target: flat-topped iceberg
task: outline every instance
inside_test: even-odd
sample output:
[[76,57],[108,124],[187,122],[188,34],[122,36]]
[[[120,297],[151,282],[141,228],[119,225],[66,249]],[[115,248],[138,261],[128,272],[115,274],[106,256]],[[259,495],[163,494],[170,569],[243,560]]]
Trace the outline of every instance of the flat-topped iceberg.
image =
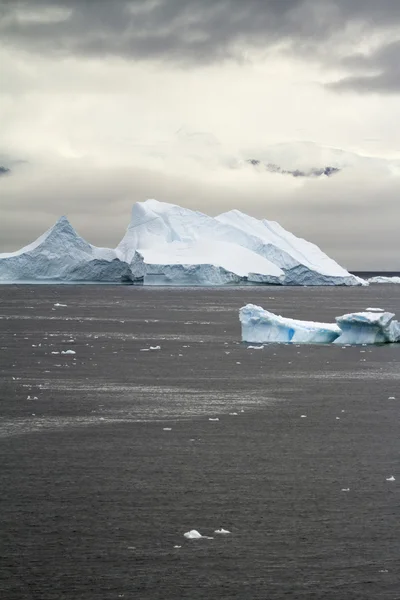
[[347,314],[336,318],[336,323],[325,323],[297,320],[280,316],[266,310],[259,306],[248,304],[240,309],[239,317],[242,329],[242,341],[254,343],[285,343],[308,344],[320,343],[327,344],[331,343],[340,344],[374,344],[400,342],[400,322],[394,319],[395,315],[389,312],[367,311]]
[[259,343],[331,343],[339,336],[340,330],[338,326],[334,324],[321,323],[310,321],[304,321],[286,318],[265,310],[262,307],[251,304],[249,304],[240,309],[240,319],[242,327],[242,340],[246,342]]

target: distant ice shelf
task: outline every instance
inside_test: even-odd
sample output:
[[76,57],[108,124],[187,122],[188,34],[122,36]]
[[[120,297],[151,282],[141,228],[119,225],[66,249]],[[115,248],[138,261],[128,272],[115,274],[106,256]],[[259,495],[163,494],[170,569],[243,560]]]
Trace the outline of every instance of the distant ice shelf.
[[349,344],[353,345],[389,343],[400,342],[400,322],[394,319],[395,315],[389,312],[368,311],[346,314],[342,316],[336,317],[336,323],[325,323],[297,320],[280,316],[266,310],[259,306],[248,304],[240,309],[239,317],[242,329],[242,341],[252,343],[266,343],[327,344]]
[[374,276],[376,277],[369,278],[367,281],[372,284],[400,284],[400,277],[396,276]]

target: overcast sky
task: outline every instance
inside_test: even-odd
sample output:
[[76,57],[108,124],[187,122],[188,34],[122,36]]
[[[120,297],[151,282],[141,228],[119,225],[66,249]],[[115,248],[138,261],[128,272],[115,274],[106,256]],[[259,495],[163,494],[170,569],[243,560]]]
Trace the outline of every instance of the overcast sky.
[[[320,245],[322,249],[349,269],[400,269],[400,168],[400,156],[400,0],[103,0],[0,0],[0,164],[11,171],[0,176],[0,251],[12,251],[32,241],[65,213],[82,236],[98,245],[115,246],[123,236],[133,203],[152,197],[214,214],[237,208],[255,216],[279,221],[285,228]],[[352,163],[334,176],[302,179],[252,168],[242,161],[267,156],[269,148],[284,142],[278,157],[287,165],[323,167],[331,155],[319,147],[341,148]],[[354,154],[383,160],[353,160]]]

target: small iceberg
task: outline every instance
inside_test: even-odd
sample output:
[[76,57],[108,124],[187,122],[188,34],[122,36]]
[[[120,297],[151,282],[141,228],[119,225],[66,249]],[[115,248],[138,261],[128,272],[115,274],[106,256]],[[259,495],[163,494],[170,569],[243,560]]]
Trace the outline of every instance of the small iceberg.
[[191,530],[191,531],[184,533],[184,537],[187,539],[199,539],[203,537],[197,530]]
[[214,531],[215,534],[226,535],[231,534],[231,532],[227,530],[226,530],[221,527],[221,528]]
[[400,342],[400,322],[394,319],[395,315],[389,312],[373,310],[347,314],[335,318],[337,323],[325,323],[310,321],[304,321],[280,316],[266,310],[259,306],[248,304],[240,309],[239,316],[242,329],[242,341],[253,343],[284,343],[307,344],[321,343],[326,344],[333,343],[338,344],[357,345]]
[[391,481],[389,482],[395,481],[395,480],[394,476],[390,476],[392,477],[386,478],[386,481]]

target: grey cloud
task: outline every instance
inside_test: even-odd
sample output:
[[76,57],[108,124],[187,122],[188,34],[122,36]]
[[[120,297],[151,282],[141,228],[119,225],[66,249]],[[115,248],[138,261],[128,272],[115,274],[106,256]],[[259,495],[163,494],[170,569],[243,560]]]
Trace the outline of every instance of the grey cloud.
[[356,54],[347,57],[342,61],[344,66],[352,70],[357,72],[357,75],[348,76],[330,85],[333,90],[355,90],[361,92],[375,92],[400,93],[400,40],[385,45],[370,54]]
[[[396,0],[328,0],[211,0],[72,0],[32,0],[25,2],[14,0],[0,0],[1,20],[0,31],[3,42],[38,51],[97,56],[119,56],[131,59],[152,59],[169,60],[179,63],[207,63],[226,58],[244,58],[247,49],[256,48],[266,49],[277,44],[286,45],[299,53],[302,46],[309,49],[327,42],[330,37],[345,30],[347,25],[361,24],[368,30],[382,29],[400,22],[400,3]],[[44,10],[57,8],[68,10],[60,20],[46,18]],[[37,11],[37,18],[17,19],[18,15],[31,14]]]

